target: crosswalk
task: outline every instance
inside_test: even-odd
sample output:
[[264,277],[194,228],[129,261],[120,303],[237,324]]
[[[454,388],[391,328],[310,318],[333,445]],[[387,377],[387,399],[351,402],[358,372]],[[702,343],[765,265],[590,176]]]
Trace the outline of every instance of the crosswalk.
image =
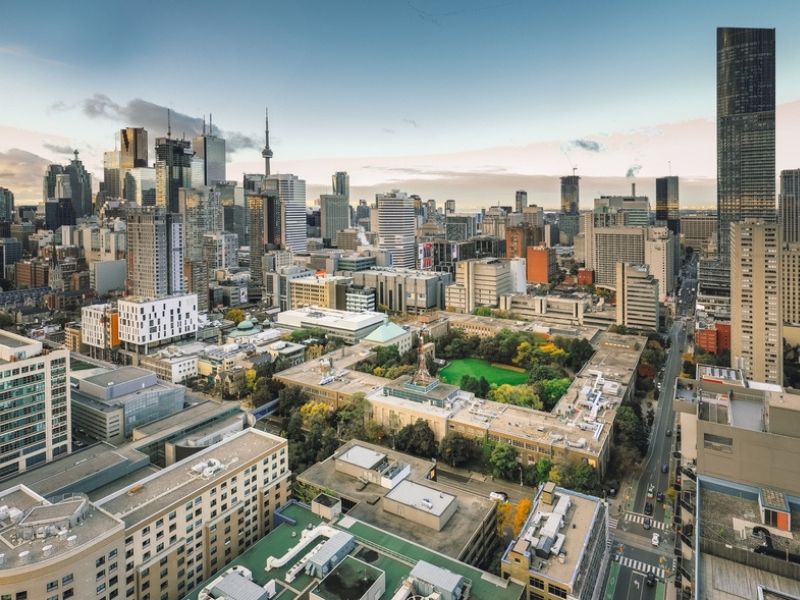
[[618,561],[621,565],[638,572],[646,574],[652,572],[657,577],[663,579],[665,574],[663,569],[639,560],[638,560],[624,556],[619,556]]
[[630,522],[637,523],[643,525],[646,518],[650,518],[651,520],[651,528],[659,530],[664,531],[668,530],[667,529],[663,522],[655,520],[651,518],[641,514],[629,512],[625,514],[625,520]]
[[609,517],[608,520],[608,528],[611,529],[616,529],[618,526],[618,519]]

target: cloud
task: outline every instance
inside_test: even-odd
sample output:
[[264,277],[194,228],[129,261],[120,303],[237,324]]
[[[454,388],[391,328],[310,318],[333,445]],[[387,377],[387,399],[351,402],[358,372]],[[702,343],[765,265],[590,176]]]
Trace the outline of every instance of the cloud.
[[415,120],[413,119],[405,118],[404,117],[403,122],[408,124],[412,126],[414,128],[420,128],[420,127],[419,123]]
[[576,139],[569,142],[569,147],[583,150],[596,153],[600,152],[604,149],[602,145],[596,141],[584,139]]
[[[96,93],[91,97],[86,99],[81,104],[82,112],[89,118],[105,118],[117,121],[125,125],[142,127],[161,136],[167,131],[167,107],[136,97],[123,106],[104,94]],[[203,129],[203,119],[172,110],[170,110],[170,124],[173,135],[192,137],[201,134]],[[226,148],[228,152],[244,149],[259,149],[259,143],[254,137],[235,131],[222,130],[215,127],[215,131],[226,139]]]
[[642,165],[638,164],[633,164],[635,165],[630,166],[627,171],[625,177],[628,178],[633,178],[637,176],[638,172],[642,169]]
[[74,148],[68,145],[64,145],[47,143],[43,143],[43,147],[49,150],[54,153],[59,154],[73,154]]
[[35,203],[41,201],[42,187],[42,177],[47,166],[52,162],[36,154],[16,148],[12,148],[5,152],[0,152],[0,186],[10,189],[15,195],[16,202],[20,204]]
[[394,134],[396,133],[394,129],[388,128],[382,128],[381,131],[386,134]]
[[70,65],[61,61],[36,55],[26,48],[21,46],[11,45],[0,45],[0,54],[11,56],[17,58],[31,60],[57,66],[65,67]]

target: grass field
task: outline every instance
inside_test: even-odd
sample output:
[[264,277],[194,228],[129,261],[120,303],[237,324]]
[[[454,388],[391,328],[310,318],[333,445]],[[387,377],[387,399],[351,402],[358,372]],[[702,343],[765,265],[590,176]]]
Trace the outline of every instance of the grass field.
[[527,373],[518,371],[512,368],[507,368],[497,365],[493,365],[483,360],[471,358],[453,360],[443,369],[439,371],[440,378],[447,383],[458,386],[463,375],[469,375],[476,378],[485,377],[490,384],[500,385],[505,384],[518,385],[526,383],[528,377]]

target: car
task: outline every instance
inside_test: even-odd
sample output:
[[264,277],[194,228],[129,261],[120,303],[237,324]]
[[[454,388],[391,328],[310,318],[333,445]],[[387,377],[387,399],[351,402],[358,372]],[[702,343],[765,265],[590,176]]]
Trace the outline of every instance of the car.
[[648,517],[646,517],[643,522],[643,529],[646,530],[650,530],[652,525],[652,520]]
[[661,467],[661,472],[664,473],[668,473],[669,471],[669,467],[668,463],[663,463]]
[[646,577],[646,586],[651,587],[655,586],[656,582],[656,578],[654,573],[650,572],[649,572]]
[[656,496],[656,500],[659,502],[663,502],[665,500],[665,496],[663,492],[658,492]]
[[654,498],[655,492],[655,488],[653,484],[650,484],[648,487],[647,494],[647,498],[651,498],[650,499]]
[[644,511],[647,516],[652,515],[653,511],[653,504],[649,502],[647,502],[644,507]]
[[492,491],[489,495],[489,499],[500,502],[505,502],[508,500],[508,496],[505,492],[497,491]]
[[660,537],[658,533],[654,533],[652,534],[651,543],[652,545],[658,547],[660,544]]
[[666,438],[667,437],[671,437],[672,435],[672,429],[667,429],[665,433]]

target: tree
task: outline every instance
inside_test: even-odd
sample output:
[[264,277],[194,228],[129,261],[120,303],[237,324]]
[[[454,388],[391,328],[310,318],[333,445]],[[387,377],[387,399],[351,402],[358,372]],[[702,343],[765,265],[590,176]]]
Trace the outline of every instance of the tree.
[[245,383],[247,388],[250,392],[254,391],[258,375],[257,371],[254,369],[248,369],[245,374]]
[[563,479],[562,474],[561,467],[558,465],[553,465],[549,471],[548,480],[556,484],[557,485],[561,485]]
[[298,409],[304,404],[309,401],[309,396],[300,386],[289,386],[282,389],[278,392],[278,405],[276,411],[277,415],[289,417],[293,411]]
[[542,380],[540,383],[543,402],[544,405],[547,410],[551,410],[564,394],[570,386],[571,382],[569,378],[560,378],[556,379],[552,379]]
[[0,311],[0,328],[5,328],[9,327],[14,324],[14,318],[6,312]]
[[597,493],[599,490],[599,478],[597,472],[592,466],[585,462],[581,461],[570,461],[553,468],[559,468],[560,477],[558,484],[563,487],[586,493]]
[[431,457],[435,456],[437,449],[434,433],[428,424],[424,419],[419,419],[413,424],[407,425],[400,430],[396,437],[395,444],[399,450],[420,456],[427,457]]
[[225,315],[225,319],[232,321],[237,325],[246,319],[245,311],[240,308],[230,308]]
[[514,506],[508,502],[499,502],[496,509],[497,515],[497,529],[498,535],[502,538],[509,538],[513,536],[512,518]]
[[473,312],[474,315],[486,317],[492,317],[492,311],[491,307],[485,306],[478,306]]
[[324,354],[325,348],[322,344],[313,344],[307,348],[307,359],[311,360],[319,358]]
[[492,467],[494,476],[505,478],[509,478],[513,476],[514,472],[518,467],[517,456],[517,452],[514,447],[499,441],[495,446],[490,455],[490,463]]
[[540,410],[543,406],[541,400],[534,392],[533,388],[529,385],[521,385],[515,386],[508,384],[503,384],[492,389],[489,395],[491,399],[499,403],[510,404],[532,408]]
[[552,466],[552,462],[548,459],[544,458],[536,462],[535,466],[536,476],[536,483],[540,483],[548,481],[549,479]]
[[514,518],[514,537],[518,536],[523,527],[532,508],[532,502],[529,497],[525,497],[517,505]]
[[619,408],[614,422],[615,438],[617,443],[638,450],[639,456],[643,456],[647,450],[649,441],[646,426],[642,420],[640,414],[636,414],[634,406],[624,404]]
[[317,421],[327,422],[333,412],[331,406],[324,402],[320,401],[311,400],[302,405],[299,411],[303,419],[305,426],[308,427],[312,422]]
[[448,432],[440,445],[439,454],[442,460],[454,467],[459,467],[469,463],[473,458],[475,451],[474,442],[470,439],[457,432]]

